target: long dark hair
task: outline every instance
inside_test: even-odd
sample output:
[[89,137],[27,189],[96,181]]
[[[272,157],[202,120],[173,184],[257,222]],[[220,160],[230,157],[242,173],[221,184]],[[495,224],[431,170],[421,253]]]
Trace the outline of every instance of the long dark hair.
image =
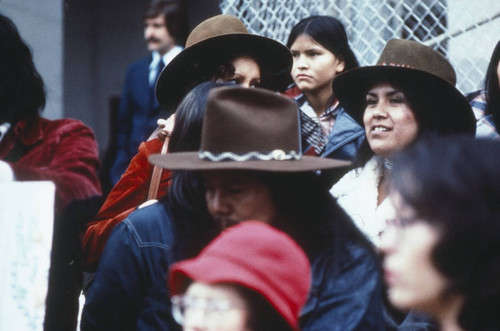
[[[387,82],[402,92],[407,100],[409,105],[412,110],[418,125],[418,136],[413,143],[417,141],[422,137],[430,137],[436,135],[449,134],[452,129],[438,125],[443,121],[435,121],[432,116],[439,116],[443,111],[442,107],[449,107],[449,105],[435,102],[440,98],[433,98],[433,93],[439,93],[439,89],[433,87],[428,85],[424,86],[416,85],[411,81],[399,75],[387,73],[377,76],[373,82],[368,86],[372,87],[378,83]],[[361,145],[353,162],[354,168],[363,167],[374,154],[366,138]],[[428,93],[423,93],[424,89]]]
[[496,46],[493,52],[487,71],[485,79],[486,105],[486,113],[492,115],[494,120],[495,125],[497,129],[500,129],[500,84],[498,76],[497,69],[500,63],[500,40]]
[[0,14],[0,70],[1,74],[0,85],[0,123],[7,122],[14,124],[22,119],[30,119],[37,115],[45,106],[46,101],[43,80],[35,67],[30,49],[24,42],[20,36],[16,27],[12,21],[5,16]]
[[328,174],[318,174],[313,172],[295,173],[279,173],[255,172],[254,176],[268,187],[274,203],[277,207],[278,217],[272,225],[288,234],[304,249],[311,261],[318,254],[326,249],[330,249],[333,255],[342,255],[348,241],[361,242],[368,250],[372,250],[372,246],[330,194],[329,192],[330,182],[326,180]]
[[[195,256],[216,235],[215,226],[207,210],[204,195],[204,186],[200,173],[188,171],[174,171],[171,184],[164,200],[168,205],[173,217],[179,236],[179,252],[183,258],[189,258]],[[197,86],[187,94],[177,109],[174,128],[172,132],[169,144],[169,152],[196,151],[200,148],[202,122],[207,98],[211,89],[223,85],[215,82],[206,82]]]
[[329,16],[311,16],[303,19],[292,28],[286,44],[289,49],[300,34],[301,35],[307,35],[335,55],[336,57],[345,62],[345,71],[350,69],[357,68],[359,64],[353,51],[349,45],[347,35],[343,24],[336,18]]
[[462,294],[465,299],[463,307],[459,315],[459,323],[466,330],[476,331],[499,330],[500,320],[500,234],[500,178],[497,173],[500,162],[500,141],[456,136],[421,141],[395,158],[390,181],[391,190],[398,192],[402,197],[404,202],[414,209],[418,218],[439,229],[440,239],[432,251],[431,256],[434,266],[450,280],[449,293]]

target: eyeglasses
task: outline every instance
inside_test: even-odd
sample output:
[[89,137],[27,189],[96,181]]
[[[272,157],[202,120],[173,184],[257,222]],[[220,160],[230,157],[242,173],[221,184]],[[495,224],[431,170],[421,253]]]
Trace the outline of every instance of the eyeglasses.
[[387,225],[393,226],[399,229],[403,229],[419,220],[415,217],[403,217],[398,215],[393,218],[387,220]]
[[185,322],[187,317],[195,310],[202,310],[206,319],[212,320],[216,319],[219,314],[230,310],[241,309],[244,308],[229,300],[223,299],[216,299],[196,298],[183,295],[176,295],[171,297],[172,307],[172,313],[175,320],[178,324],[183,325]]

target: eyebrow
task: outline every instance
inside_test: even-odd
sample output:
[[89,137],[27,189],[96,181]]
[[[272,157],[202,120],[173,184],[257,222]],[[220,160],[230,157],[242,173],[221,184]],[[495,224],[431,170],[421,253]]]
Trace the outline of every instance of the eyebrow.
[[[312,46],[303,50],[303,52],[317,51],[321,51],[323,50],[320,46],[316,45],[315,45],[313,46]],[[292,48],[289,50],[292,52],[301,52],[298,49]]]
[[[235,71],[232,77],[232,78],[236,78],[237,76],[240,77],[241,77],[245,76]],[[262,77],[257,77],[252,80],[260,80],[261,78]]]
[[[395,89],[391,91],[390,91],[384,94],[387,96],[391,97],[399,93],[404,94],[401,90]],[[367,92],[367,96],[372,96],[376,97],[379,95],[377,94],[371,90]]]

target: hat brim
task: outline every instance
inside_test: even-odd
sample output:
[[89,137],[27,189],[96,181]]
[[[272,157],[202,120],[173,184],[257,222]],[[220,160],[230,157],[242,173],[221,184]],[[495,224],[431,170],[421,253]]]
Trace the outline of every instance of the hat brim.
[[208,256],[204,256],[201,258],[196,258],[189,260],[179,262],[174,266],[170,272],[169,286],[173,295],[184,292],[190,280],[195,280],[204,283],[210,284],[222,282],[228,282],[237,283],[248,287],[250,284],[261,283],[263,282],[259,279],[242,265],[220,258]]
[[272,172],[281,172],[285,173],[294,172],[304,172],[320,170],[326,170],[349,167],[352,163],[348,161],[308,156],[303,156],[298,160],[259,160],[237,161],[220,161],[216,162],[207,160],[200,159],[197,152],[178,152],[180,153],[162,154],[154,154],[149,156],[149,162],[160,167],[172,170],[192,170],[196,171],[205,170],[242,170]]
[[290,73],[293,63],[293,59],[289,50],[286,46],[275,40],[253,34],[234,33],[213,37],[199,42],[185,49],[174,58],[163,70],[159,77],[156,87],[156,97],[163,108],[168,109],[176,106],[190,87],[204,79],[205,71],[199,69],[208,64],[213,64],[214,60],[223,59],[236,55],[248,50],[252,54],[262,54],[261,61],[265,61],[266,68],[271,74],[265,87],[272,90],[280,91],[286,88],[291,81]]
[[422,97],[429,102],[437,104],[440,110],[438,114],[425,114],[427,118],[431,118],[434,122],[435,127],[442,133],[451,133],[475,135],[476,121],[470,105],[465,96],[457,89],[447,81],[424,71],[410,68],[378,65],[356,68],[345,72],[335,77],[332,84],[335,96],[348,114],[364,128],[363,116],[366,105],[366,95],[369,88],[392,77],[406,79],[411,82],[415,88],[418,97]]

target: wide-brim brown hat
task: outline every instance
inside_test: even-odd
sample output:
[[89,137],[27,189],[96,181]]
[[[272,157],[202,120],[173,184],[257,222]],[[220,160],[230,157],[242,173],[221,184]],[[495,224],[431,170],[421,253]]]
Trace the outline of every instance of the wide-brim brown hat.
[[264,87],[277,91],[283,90],[291,81],[290,73],[293,63],[292,55],[286,46],[275,40],[254,34],[250,34],[242,22],[237,17],[229,15],[217,15],[202,22],[192,30],[186,42],[186,48],[175,57],[163,70],[158,79],[156,87],[156,96],[161,106],[166,109],[176,105],[185,94],[188,87],[204,78],[206,71],[204,67],[213,65],[214,61],[218,64],[223,64],[216,61],[229,60],[233,55],[261,54],[257,60],[266,67],[269,77],[265,76]]
[[[470,105],[464,95],[455,87],[456,81],[455,71],[447,59],[431,48],[414,41],[398,39],[392,39],[385,46],[375,66],[366,66],[347,71],[335,77],[332,83],[334,94],[349,115],[355,119],[363,127],[363,114],[366,107],[366,94],[370,88],[380,82],[404,79],[412,84],[412,89],[418,97],[425,101],[434,103],[437,107],[431,107],[427,109],[439,109],[438,113],[428,113],[424,116],[432,121],[435,128],[442,133],[461,133],[475,135],[476,121]],[[423,107],[422,112],[428,108]]]
[[159,154],[151,155],[148,160],[154,165],[173,170],[245,170],[275,172],[303,172],[319,170],[325,170],[349,166],[350,162],[325,158],[302,155],[300,146],[299,115],[296,103],[290,99],[265,89],[257,88],[245,88],[233,86],[216,88],[209,92],[203,123],[200,148],[199,152],[182,152],[163,155]]

